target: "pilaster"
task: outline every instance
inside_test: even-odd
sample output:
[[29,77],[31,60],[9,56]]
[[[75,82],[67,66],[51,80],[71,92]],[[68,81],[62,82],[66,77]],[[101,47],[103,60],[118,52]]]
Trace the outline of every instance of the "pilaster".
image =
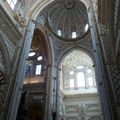
[[102,54],[104,53],[101,53],[101,48],[97,34],[96,26],[95,22],[96,24],[95,18],[93,14],[92,7],[88,9],[88,14],[90,29],[92,40],[93,49],[94,53],[95,61],[95,67],[97,83],[98,90],[100,95],[100,99],[102,108],[102,112],[104,119],[105,120],[114,120],[112,119],[113,117],[111,109],[110,100],[109,94],[108,96],[109,91],[107,87],[108,87],[106,82],[105,73],[103,62],[102,57],[103,57]]

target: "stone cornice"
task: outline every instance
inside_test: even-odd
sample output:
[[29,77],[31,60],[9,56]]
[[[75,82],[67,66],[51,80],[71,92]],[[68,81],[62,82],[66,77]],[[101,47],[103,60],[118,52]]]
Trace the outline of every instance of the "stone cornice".
[[7,15],[1,6],[0,7],[0,28],[9,39],[11,42],[11,44],[12,42],[14,46],[18,46],[20,43],[20,41],[22,37],[22,35],[14,24],[11,20]]

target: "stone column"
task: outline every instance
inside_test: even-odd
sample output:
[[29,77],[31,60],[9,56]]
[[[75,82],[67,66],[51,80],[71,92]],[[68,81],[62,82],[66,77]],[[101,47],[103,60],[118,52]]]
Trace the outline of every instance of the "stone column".
[[28,29],[26,28],[27,33],[24,41],[24,45],[23,43],[24,46],[20,46],[24,48],[20,48],[23,49],[21,57],[19,66],[17,75],[14,87],[14,90],[12,95],[11,100],[9,111],[7,118],[7,120],[16,120],[16,117],[19,104],[21,95],[22,88],[23,86],[23,82],[25,75],[27,61],[25,60],[29,57],[28,56],[30,49],[33,35],[35,23],[33,20],[30,20],[29,24]]
[[57,113],[56,120],[59,120],[60,116],[60,97],[61,97],[60,93],[61,95],[60,91],[61,93],[60,88],[60,78],[59,74],[60,68],[56,68],[57,73],[56,77],[57,75],[57,86],[56,90],[57,88],[57,93],[56,98],[57,96],[56,103],[57,101],[56,106],[56,111]]
[[52,120],[52,113],[51,109],[52,111],[51,105],[52,107],[52,67],[50,64],[48,67],[48,74],[46,84],[47,84],[46,87],[46,100],[45,113],[45,120]]
[[95,22],[95,18],[93,14],[92,7],[88,9],[88,14],[89,22],[90,30],[92,39],[92,43],[94,54],[95,60],[95,64],[96,80],[97,78],[96,82],[97,86],[100,96],[100,100],[102,108],[102,113],[104,118],[102,119],[107,120],[113,120],[113,116],[111,108],[110,99],[109,92],[107,84],[107,79],[106,81],[104,66],[102,58],[103,53],[101,52],[101,48],[99,40],[97,34]]

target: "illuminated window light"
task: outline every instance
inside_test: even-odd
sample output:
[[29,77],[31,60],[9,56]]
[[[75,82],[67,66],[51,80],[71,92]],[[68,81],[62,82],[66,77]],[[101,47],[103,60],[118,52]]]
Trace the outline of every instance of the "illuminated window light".
[[85,26],[85,32],[87,32],[89,27],[89,25],[87,23]]
[[72,32],[72,38],[76,38],[77,36],[76,32]]
[[36,59],[39,61],[40,61],[44,58],[41,56],[40,56]]
[[88,69],[87,72],[90,73],[93,71],[90,69]]
[[29,57],[31,57],[35,55],[35,52],[30,52],[29,55]]
[[37,65],[36,68],[35,74],[38,75],[42,74],[41,73],[41,70],[42,66],[41,65]]
[[79,72],[77,75],[77,86],[80,87],[85,87],[85,77],[83,72]]
[[70,88],[74,88],[74,79],[70,79]]
[[75,68],[79,69],[83,69],[85,67],[83,66],[78,66]]
[[61,30],[58,30],[58,35],[61,36],[62,35]]
[[74,71],[70,71],[70,75],[73,75],[74,73]]

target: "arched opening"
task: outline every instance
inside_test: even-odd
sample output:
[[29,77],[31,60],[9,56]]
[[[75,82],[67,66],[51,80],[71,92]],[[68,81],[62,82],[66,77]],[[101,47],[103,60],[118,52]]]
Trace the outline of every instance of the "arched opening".
[[44,35],[37,27],[34,31],[34,33],[31,47],[28,57],[27,61],[28,59],[27,65],[25,77],[24,84],[37,83],[41,83],[39,82],[43,83],[45,82],[44,78],[47,73],[48,59],[48,52],[46,42],[46,40]]
[[[35,28],[32,41],[31,48],[29,52],[28,58],[25,60],[27,60],[27,64],[26,68],[25,77],[23,83],[23,88],[20,102],[17,116],[17,120],[21,120],[21,118],[24,118],[26,120],[43,120],[45,116],[46,98],[46,92],[47,82],[46,78],[48,74],[48,66],[49,62],[48,53],[48,48],[45,35],[44,34],[39,28]],[[42,108],[41,110],[39,106],[42,106]]]
[[66,115],[66,119],[89,119],[98,117],[99,119],[100,120],[102,119],[100,102],[99,101],[99,95],[97,89],[96,82],[94,65],[93,61],[89,56],[89,55],[82,51],[78,50],[73,50],[73,51],[66,55],[64,59],[62,61],[60,67],[61,68],[60,75],[60,90],[63,96],[62,98],[65,108]]
[[[120,4],[119,0],[112,1],[96,0],[1,0],[0,5],[1,8],[0,15],[1,20],[0,25],[0,73],[0,119],[6,119],[15,120],[16,116],[16,112],[20,98],[21,91],[23,86],[23,94],[27,89],[27,99],[33,102],[40,101],[44,106],[45,100],[48,105],[46,119],[49,118],[59,119],[59,112],[60,110],[61,119],[65,119],[62,115],[64,111],[64,106],[68,108],[67,117],[67,119],[73,120],[74,119],[82,119],[86,118],[87,120],[94,119],[102,119],[98,117],[103,115],[105,120],[119,119],[120,103],[120,91],[119,87],[120,71],[119,69],[120,63],[119,55],[115,57],[114,53],[117,55],[119,47],[119,17],[120,12],[119,8]],[[87,58],[81,62],[81,64],[66,69],[63,64],[61,67],[63,72],[61,72],[61,90],[59,94],[59,75],[60,67],[58,62],[65,52],[73,48],[75,49],[80,48],[90,51],[94,55],[95,61],[95,71],[93,66],[85,65],[83,64]],[[48,50],[46,46],[47,44],[43,42],[44,37],[36,42],[32,42],[32,46],[30,52],[29,51],[35,25],[44,30],[35,29],[35,33],[37,37],[46,35],[49,39],[49,40],[53,54],[52,58],[53,62],[52,65],[48,60],[51,56],[48,55]],[[97,86],[99,90],[103,114],[98,116],[98,108],[97,97],[99,100],[99,95],[96,88]],[[97,111],[96,115],[87,118],[90,111]],[[7,78],[4,83],[4,72]],[[45,56],[44,57],[45,49],[47,49]],[[46,93],[46,100],[45,98],[44,93]],[[46,87],[46,83],[50,85]],[[68,115],[68,111],[71,115],[71,116]],[[35,110],[33,106],[31,109]],[[27,67],[25,66],[27,61]],[[96,71],[96,77],[94,76]],[[24,78],[24,86],[23,84],[23,80]],[[48,92],[45,92],[46,88]],[[62,100],[59,100],[60,96]],[[92,102],[94,97],[94,103]],[[63,103],[59,103],[63,101]]]
[[[53,13],[50,14],[50,11],[48,14],[49,9],[46,8],[53,8],[51,7],[52,3],[49,7],[49,5],[41,12],[36,21],[37,21],[36,24],[42,23],[42,25],[40,24],[44,29],[45,26],[46,34],[48,31],[49,36],[54,39],[59,39],[60,41],[63,37],[64,38],[65,42],[76,42],[76,39],[78,42],[86,36],[89,31],[88,32],[89,24],[88,26],[87,10],[85,6],[81,1],[74,0],[77,2],[81,5],[83,5],[82,11],[78,8],[82,8],[77,4],[75,4],[78,5],[77,10],[78,10],[80,14],[77,16],[78,18],[72,13],[74,12],[67,14],[66,12],[65,16],[66,19],[63,21],[65,21],[64,25],[62,25],[58,23],[55,23],[58,21],[58,17],[59,13],[61,14],[60,16],[63,16],[63,15],[60,11],[61,8],[60,7],[58,11],[54,10],[55,13],[57,13],[53,15]],[[82,95],[85,94],[89,94],[89,92],[94,93],[96,90],[97,92],[93,69],[85,66],[80,65],[77,67],[75,68],[79,71],[69,71],[71,76],[74,76],[73,78],[70,78],[70,82],[68,86],[70,86],[67,88],[66,86],[66,92],[68,92],[68,89],[73,90],[77,94],[78,91],[82,93]],[[44,84],[44,78],[42,75],[44,70],[41,64],[44,59],[45,58],[41,55],[39,55],[39,52],[32,46],[31,50],[29,54],[27,67],[25,80],[24,83],[24,84],[28,86],[28,84],[33,86],[33,84],[40,84],[43,82]],[[65,6],[64,7],[65,11],[70,11],[67,9],[72,9],[73,7],[75,10],[74,5],[69,4],[66,4],[67,2],[64,3],[64,1],[63,1],[62,5],[65,4]],[[69,15],[71,19],[72,17],[73,16],[74,16],[74,20],[70,19],[69,20],[71,25],[68,25],[67,16]],[[51,76],[56,79],[55,74],[51,72]],[[83,14],[84,16],[84,20],[83,20],[79,20]],[[82,104],[77,104],[80,106],[84,106],[84,104],[80,103]],[[77,25],[78,23],[80,28],[82,25],[82,28],[79,29],[77,26],[79,26]],[[55,55],[58,51],[56,52],[54,48]],[[55,82],[54,86],[57,87]],[[58,94],[53,95],[56,97],[57,95]],[[47,18],[48,21],[46,21],[46,16]],[[46,25],[48,25],[47,28],[46,30]],[[62,17],[60,21],[63,20]],[[74,23],[78,22],[77,24],[74,24]],[[80,32],[83,33],[79,35]],[[61,30],[60,26],[61,27],[63,28]],[[54,30],[50,30],[51,29],[53,29],[54,27]],[[65,40],[65,37],[66,38],[68,39]],[[57,35],[53,34],[56,33]],[[39,98],[39,95],[38,97],[35,98]],[[51,18],[51,19],[48,18],[52,17]],[[84,21],[86,22],[84,23],[83,21]],[[53,24],[54,22],[55,24],[55,25]],[[58,28],[55,27],[58,26]],[[44,44],[41,45],[44,46]],[[80,68],[81,70],[81,71],[79,70]],[[61,6],[61,3],[59,3],[60,4]],[[53,91],[54,93],[54,88]],[[56,98],[55,101],[56,103]],[[51,11],[53,11],[52,9]],[[73,11],[75,11],[74,9]],[[43,15],[42,13],[43,11]],[[72,28],[71,26],[72,24]],[[65,31],[64,29],[65,27]],[[38,41],[37,43],[39,43]],[[62,44],[64,44],[63,42]],[[63,84],[62,82],[61,84]],[[52,111],[51,109],[50,111]],[[55,22],[54,21],[55,19]],[[49,30],[48,29],[49,27]],[[69,29],[66,29],[67,28]],[[38,55],[40,56],[37,56]],[[75,76],[74,75],[75,73]]]

